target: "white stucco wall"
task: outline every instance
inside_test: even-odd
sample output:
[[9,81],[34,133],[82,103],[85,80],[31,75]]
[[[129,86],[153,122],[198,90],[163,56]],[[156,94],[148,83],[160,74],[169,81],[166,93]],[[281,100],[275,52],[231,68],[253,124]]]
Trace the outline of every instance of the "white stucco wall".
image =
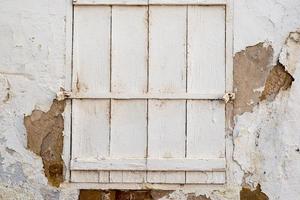
[[[0,198],[7,199],[71,199],[76,197],[76,191],[65,191],[48,186],[47,181],[43,174],[42,159],[26,149],[26,133],[23,123],[24,114],[29,115],[33,109],[47,110],[60,87],[64,86],[65,76],[65,28],[66,6],[69,0],[0,0]],[[274,49],[274,64],[281,53],[281,61],[291,72],[295,79],[290,90],[280,93],[273,102],[261,102],[252,113],[246,113],[235,118],[234,136],[227,139],[231,142],[230,146],[233,150],[233,160],[229,160],[229,183],[227,187],[219,190],[207,189],[192,191],[200,194],[206,193],[212,199],[239,199],[239,192],[242,186],[246,184],[255,187],[257,183],[261,184],[263,192],[267,194],[269,199],[292,200],[298,199],[300,195],[300,152],[296,151],[300,146],[300,106],[299,102],[300,94],[300,80],[299,57],[297,44],[285,46],[286,39],[290,33],[300,27],[300,0],[236,0],[234,10],[234,53],[261,42],[266,42],[272,45]],[[178,191],[172,194],[174,199],[186,199],[185,194],[191,191]],[[293,61],[289,62],[290,57],[285,56],[287,52],[294,54]]]

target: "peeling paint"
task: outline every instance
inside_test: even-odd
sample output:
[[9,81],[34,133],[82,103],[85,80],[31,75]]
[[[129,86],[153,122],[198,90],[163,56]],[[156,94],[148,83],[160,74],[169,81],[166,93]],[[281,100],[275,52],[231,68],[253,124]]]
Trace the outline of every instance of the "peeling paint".
[[26,128],[27,134],[27,147],[35,153],[40,156],[41,156],[43,161],[45,174],[48,179],[49,183],[54,186],[58,187],[63,180],[63,161],[61,156],[63,148],[63,136],[64,122],[62,114],[64,110],[65,106],[65,101],[60,101],[54,100],[52,105],[49,111],[45,113],[45,112],[38,110],[34,110],[31,115],[24,118],[24,124]]
[[236,94],[236,98],[234,102],[234,111],[235,115],[240,115],[246,112],[251,112],[254,106],[258,104],[261,93],[255,89],[263,87],[267,77],[271,68],[271,63],[273,56],[273,48],[269,45],[262,43],[252,46],[248,47],[244,50],[235,54],[234,59],[234,91]]

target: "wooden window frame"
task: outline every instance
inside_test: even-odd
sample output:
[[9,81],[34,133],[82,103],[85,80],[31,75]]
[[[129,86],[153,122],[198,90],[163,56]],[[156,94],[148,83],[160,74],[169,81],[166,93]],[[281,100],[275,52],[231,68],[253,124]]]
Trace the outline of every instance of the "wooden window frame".
[[[66,0],[66,35],[65,66],[66,78],[64,88],[67,92],[72,90],[73,52],[73,17],[74,6],[83,5],[147,5],[187,5],[210,6],[217,6],[215,5],[225,6],[225,38],[225,94],[234,94],[233,91],[233,0]],[[66,101],[66,106],[64,114],[64,138],[63,159],[65,166],[64,174],[65,180],[62,187],[73,187],[79,189],[144,189],[146,184],[135,183],[137,184],[117,183],[70,183],[71,148],[72,118],[72,103],[71,99],[81,98],[94,99],[108,99],[112,98],[117,99],[184,99],[219,100],[224,98],[223,94],[202,94],[162,95],[155,94],[139,95],[102,94],[95,96],[77,96],[76,94],[72,94],[65,93],[67,98]],[[148,187],[159,185],[159,189],[168,189],[189,188],[202,187],[201,185],[193,184],[184,185],[176,184],[156,184],[146,183]],[[232,134],[231,124],[232,122],[232,104],[226,104],[225,109],[226,116],[225,119],[226,136]],[[225,138],[225,157],[226,161],[231,157],[230,152],[226,151],[230,144]],[[176,169],[177,170],[192,169],[192,165],[188,162],[185,164]],[[205,162],[205,160],[201,160],[201,165],[207,168],[209,167],[210,163]],[[159,170],[160,169],[155,160],[153,162],[153,166]],[[213,172],[218,172],[218,169],[214,169]],[[169,165],[172,169],[172,164],[170,161]],[[222,187],[217,185],[216,184],[215,188]],[[91,166],[89,170],[94,170]],[[108,167],[104,164],[103,168]],[[222,166],[223,162],[218,164]]]

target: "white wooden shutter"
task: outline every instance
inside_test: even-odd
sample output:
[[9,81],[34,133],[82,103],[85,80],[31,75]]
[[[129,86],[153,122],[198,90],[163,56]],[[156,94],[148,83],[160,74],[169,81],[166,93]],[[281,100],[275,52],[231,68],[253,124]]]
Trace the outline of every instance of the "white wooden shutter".
[[226,91],[226,47],[226,19],[225,15],[226,1],[212,0],[207,2],[195,1],[160,1],[156,0],[136,1],[76,0],[74,8],[73,67],[72,112],[72,133],[71,182],[136,183],[216,184],[225,183],[225,105],[221,98]]

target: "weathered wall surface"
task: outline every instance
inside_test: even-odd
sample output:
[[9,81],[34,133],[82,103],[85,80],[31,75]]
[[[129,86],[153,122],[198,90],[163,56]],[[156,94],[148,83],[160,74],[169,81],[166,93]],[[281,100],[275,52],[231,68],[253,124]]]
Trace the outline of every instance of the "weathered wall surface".
[[[235,4],[234,29],[234,81],[237,98],[234,104],[234,134],[227,137],[228,171],[228,184],[224,187],[168,192],[162,199],[201,199],[223,200],[240,199],[245,200],[260,199],[296,200],[300,195],[300,122],[300,68],[300,33],[296,31],[300,26],[300,0],[237,0]],[[0,199],[78,199],[78,191],[53,187],[60,181],[61,169],[61,161],[57,153],[61,152],[60,148],[52,145],[53,138],[61,141],[62,128],[60,125],[62,108],[55,104],[52,105],[55,94],[65,82],[65,21],[67,1],[63,0],[13,0],[0,0]],[[110,195],[126,199],[139,195],[149,199],[157,199],[158,191],[141,192],[137,194],[131,194],[127,192],[112,191]],[[86,199],[90,191],[81,191],[80,199]],[[99,198],[104,194],[93,190],[91,194]],[[42,122],[59,123],[56,128]],[[41,133],[41,137],[32,145],[36,138],[32,136]],[[50,169],[51,162],[55,167]]]

